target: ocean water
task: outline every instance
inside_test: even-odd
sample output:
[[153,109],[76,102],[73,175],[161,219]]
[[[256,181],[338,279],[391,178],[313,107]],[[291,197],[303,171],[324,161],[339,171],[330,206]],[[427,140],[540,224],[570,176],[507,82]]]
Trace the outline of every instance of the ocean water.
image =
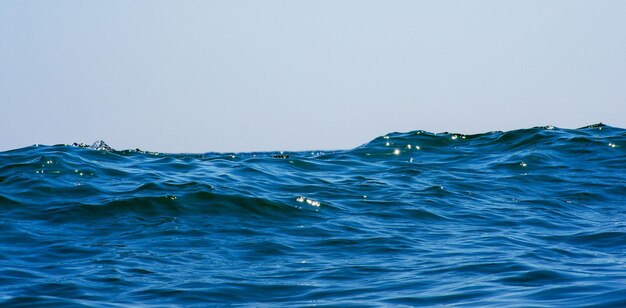
[[36,145],[0,153],[0,306],[77,306],[100,307],[127,306],[402,306],[454,305],[465,306],[626,306],[626,130],[599,124],[577,129],[543,127],[470,135],[417,131],[384,135],[352,150],[299,152],[173,154],[111,149],[102,143],[89,147],[66,145]]

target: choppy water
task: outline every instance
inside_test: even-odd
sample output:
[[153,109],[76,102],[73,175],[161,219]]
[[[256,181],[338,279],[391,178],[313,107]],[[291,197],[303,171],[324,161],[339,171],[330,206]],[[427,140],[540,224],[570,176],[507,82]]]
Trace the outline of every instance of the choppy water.
[[609,126],[595,125],[575,130],[546,127],[471,135],[423,132],[393,133],[351,150],[326,152],[169,154],[85,148],[67,145],[33,146],[0,153],[0,305],[172,306],[238,304],[256,306],[363,305],[576,306],[626,306],[626,130]]

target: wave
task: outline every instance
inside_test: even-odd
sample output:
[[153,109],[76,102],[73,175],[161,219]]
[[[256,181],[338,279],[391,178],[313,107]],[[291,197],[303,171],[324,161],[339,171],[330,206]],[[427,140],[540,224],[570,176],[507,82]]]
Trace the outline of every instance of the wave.
[[78,305],[91,306],[240,304],[268,306],[361,305],[584,306],[618,306],[626,304],[624,258],[626,238],[626,129],[597,124],[573,130],[549,126],[469,135],[419,131],[389,133],[353,149],[328,151],[224,153],[157,153],[138,149],[116,150],[100,140],[92,145],[38,145],[0,152],[0,301],[1,305]]

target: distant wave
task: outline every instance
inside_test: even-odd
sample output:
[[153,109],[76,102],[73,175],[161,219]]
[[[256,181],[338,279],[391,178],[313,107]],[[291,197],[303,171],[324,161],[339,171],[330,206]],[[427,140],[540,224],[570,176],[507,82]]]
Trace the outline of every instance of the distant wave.
[[626,306],[626,130],[597,123],[580,129],[562,129],[551,126],[471,135],[418,131],[385,134],[355,149],[335,151],[168,154],[139,150],[115,150],[101,140],[93,144],[37,145],[0,153],[0,303],[5,306],[60,305],[99,306],[247,304],[253,306],[373,305],[568,306]]

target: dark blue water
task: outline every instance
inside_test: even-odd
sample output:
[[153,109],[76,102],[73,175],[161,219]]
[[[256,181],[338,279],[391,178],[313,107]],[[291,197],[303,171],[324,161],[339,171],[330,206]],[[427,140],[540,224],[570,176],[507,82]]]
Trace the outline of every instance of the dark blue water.
[[626,130],[599,124],[574,130],[545,127],[471,135],[423,132],[395,133],[377,138],[357,149],[325,152],[166,154],[129,150],[94,149],[68,145],[32,146],[0,153],[0,305],[171,306],[238,304],[254,306],[386,306],[390,305],[547,306],[626,306]]

